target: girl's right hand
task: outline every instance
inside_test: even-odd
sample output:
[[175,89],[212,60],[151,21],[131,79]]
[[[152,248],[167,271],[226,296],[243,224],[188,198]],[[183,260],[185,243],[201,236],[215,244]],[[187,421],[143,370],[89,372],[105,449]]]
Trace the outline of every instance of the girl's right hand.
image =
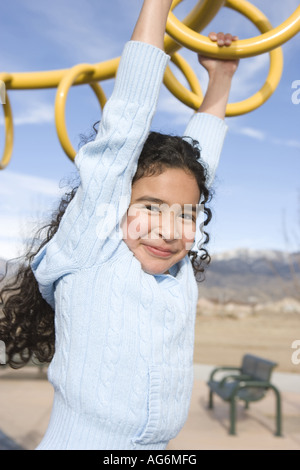
[[[206,56],[202,54],[198,54],[198,58],[199,62],[207,71],[211,75],[215,73],[220,73],[228,75],[233,76],[237,68],[239,63],[239,59],[231,60],[219,59],[206,57]],[[229,33],[225,34],[221,32],[217,33],[211,32],[208,36],[213,42],[217,42],[219,47],[229,47],[232,43],[238,39],[238,37]]]

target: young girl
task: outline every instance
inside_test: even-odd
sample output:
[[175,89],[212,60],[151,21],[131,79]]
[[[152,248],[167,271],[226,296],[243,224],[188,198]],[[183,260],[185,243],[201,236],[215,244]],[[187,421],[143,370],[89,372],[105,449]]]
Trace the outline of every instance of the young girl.
[[[34,355],[40,360],[49,362],[48,377],[55,390],[52,412],[47,432],[37,449],[165,449],[169,440],[175,437],[182,427],[187,417],[193,382],[193,359],[194,325],[198,292],[195,274],[203,271],[202,262],[210,260],[207,250],[200,256],[191,251],[196,231],[197,206],[201,201],[208,224],[212,214],[206,205],[210,196],[208,188],[214,177],[227,127],[223,120],[233,74],[238,62],[198,58],[208,71],[210,80],[202,106],[189,123],[183,138],[167,136],[149,131],[166,65],[170,58],[162,51],[166,20],[173,0],[145,0],[130,42],[125,45],[111,98],[106,104],[96,138],[82,147],[75,160],[80,176],[80,184],[62,203],[48,230],[47,237],[36,252],[29,255],[30,266],[25,266],[19,273],[16,283],[2,292],[10,295],[3,307],[4,318],[0,322],[0,338],[5,341],[10,364],[15,366],[16,354],[24,364]],[[234,36],[221,34],[209,36],[220,45],[230,45]],[[53,318],[55,310],[55,353]]]

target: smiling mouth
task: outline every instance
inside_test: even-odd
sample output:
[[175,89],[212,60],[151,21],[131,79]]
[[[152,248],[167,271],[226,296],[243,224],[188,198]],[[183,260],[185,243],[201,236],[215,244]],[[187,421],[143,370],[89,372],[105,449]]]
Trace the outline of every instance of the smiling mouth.
[[165,257],[163,258],[169,257],[175,253],[173,251],[165,250],[160,249],[149,245],[144,245],[146,249],[147,250],[152,254],[153,254],[160,257]]

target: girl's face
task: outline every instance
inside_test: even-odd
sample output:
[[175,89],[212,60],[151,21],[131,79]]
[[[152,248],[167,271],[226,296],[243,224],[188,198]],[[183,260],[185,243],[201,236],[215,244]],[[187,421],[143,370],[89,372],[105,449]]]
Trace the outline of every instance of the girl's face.
[[166,168],[161,174],[141,178],[133,184],[132,189],[131,202],[126,215],[122,223],[123,238],[128,247],[140,262],[144,271],[150,274],[167,274],[170,267],[186,256],[194,242],[196,230],[196,220],[200,196],[200,192],[195,176],[180,168]]

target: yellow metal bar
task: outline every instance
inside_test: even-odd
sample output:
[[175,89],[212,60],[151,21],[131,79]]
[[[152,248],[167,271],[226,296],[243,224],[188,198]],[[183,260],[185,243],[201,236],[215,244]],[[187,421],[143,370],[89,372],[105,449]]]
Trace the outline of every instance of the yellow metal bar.
[[[266,82],[258,92],[251,97],[241,102],[228,104],[226,111],[227,117],[246,113],[260,106],[269,98],[276,88],[280,80],[283,64],[282,52],[279,46],[290,39],[300,31],[300,5],[289,18],[276,28],[273,27],[263,13],[250,3],[245,0],[200,0],[186,18],[181,22],[170,11],[166,31],[171,36],[165,35],[165,51],[170,54],[172,60],[185,76],[192,90],[187,90],[175,77],[170,68],[167,68],[164,79],[165,84],[175,97],[193,109],[198,109],[201,104],[203,97],[200,85],[197,76],[189,65],[176,51],[183,46],[212,57],[227,59],[250,57],[266,52],[270,52],[270,65],[269,72]],[[7,89],[33,89],[58,87],[55,104],[55,117],[57,132],[62,146],[69,157],[73,160],[75,153],[67,134],[65,119],[65,107],[68,90],[72,85],[90,84],[103,108],[106,98],[101,87],[97,82],[115,77],[120,58],[116,58],[96,64],[80,64],[70,69],[65,69],[41,72],[17,73],[0,73],[0,80],[4,81]],[[236,41],[228,48],[221,49],[207,38],[197,33],[209,23],[223,5],[244,15],[257,26],[262,34],[254,38]],[[12,112],[8,96],[5,91],[6,102],[3,106],[5,118],[5,145],[3,157],[0,163],[0,169],[4,168],[8,163],[11,157],[13,144],[13,121]],[[172,6],[173,10],[182,0],[174,0]]]
[[10,103],[7,96],[6,97],[6,103],[4,107],[5,121],[5,146],[2,159],[0,163],[0,169],[4,169],[8,164],[11,158],[13,147],[13,138],[14,134],[13,129],[13,118]]
[[[207,0],[204,2],[199,2],[191,13],[186,18],[182,24],[170,11],[167,27],[167,31],[175,29],[174,36],[179,35],[181,43],[190,49],[198,51],[214,57],[223,58],[250,57],[270,50],[277,47],[285,42],[300,31],[300,5],[295,11],[284,23],[260,36],[244,40],[235,41],[229,48],[219,48],[207,38],[191,30],[184,22],[199,29],[209,22],[204,17],[200,18],[193,17],[193,13],[199,15],[199,11],[204,16],[211,8],[215,13],[221,6],[222,2],[218,0]],[[7,89],[28,89],[51,88],[56,88],[69,69],[61,69],[52,71],[38,72],[15,73],[11,74],[11,79],[7,84]],[[94,72],[92,76],[88,78],[86,76],[78,77],[73,85],[79,85],[108,79],[114,77],[119,64],[120,58],[115,58],[104,62],[93,64],[94,68]],[[239,0],[226,0],[226,6],[237,10],[241,3]],[[166,37],[166,52],[171,54],[175,47]],[[247,2],[242,2],[246,12],[246,7],[249,12],[257,10],[254,6]],[[180,1],[176,0],[175,5]],[[176,48],[181,47],[176,44]]]
[[[224,6],[226,0],[202,0],[197,2],[196,6],[193,9],[186,17],[182,22],[184,24],[189,28],[195,31],[199,32],[207,26],[212,20],[218,12],[220,8]],[[164,44],[165,50],[169,55],[171,55],[178,51],[182,46],[172,39],[170,36],[166,35]],[[174,0],[172,6],[172,11],[179,4],[180,4],[182,0]]]
[[[11,74],[12,78],[11,80],[7,85],[7,89],[29,89],[52,88],[56,88],[61,81],[70,69],[61,69],[51,71],[37,72],[15,73]],[[119,64],[120,58],[116,58],[100,63],[93,64],[94,71],[92,75],[90,76],[83,75],[77,78],[73,85],[80,85],[107,79],[114,78]]]
[[[256,109],[266,102],[275,91],[280,81],[283,68],[283,55],[281,47],[277,47],[269,52],[270,62],[268,75],[265,82],[259,91],[250,97],[242,101],[235,103],[230,103],[227,105],[226,112],[226,116],[234,116],[247,113]],[[242,14],[255,24],[259,31],[264,34],[269,31],[274,31],[272,25],[267,18],[261,11],[246,0],[227,0],[226,6]]]
[[[3,154],[2,158],[0,162],[0,170],[4,169],[10,161],[12,155],[13,147],[13,139],[14,133],[13,122],[13,118],[12,111],[9,98],[5,89],[5,101],[3,104],[5,128],[5,141]],[[6,85],[12,77],[8,74],[1,74],[0,78]]]
[[[217,45],[204,36],[201,35],[189,28],[177,19],[171,11],[169,15],[166,29],[168,34],[177,42],[188,49],[205,54],[211,57],[226,59],[244,58],[258,55],[272,50],[280,46],[297,34],[300,30],[300,7],[299,5],[292,15],[279,26],[259,36],[243,40],[235,41],[230,47],[219,49]],[[226,5],[236,9],[242,2],[235,0],[227,0]],[[249,4],[248,8],[257,9],[253,5]]]
[[[270,97],[277,87],[281,77],[283,66],[283,56],[281,48],[277,48],[270,52],[270,66],[268,75],[265,83],[260,90],[248,99],[235,103],[228,103],[226,110],[226,116],[234,116],[244,114],[253,110],[260,106]],[[245,16],[257,26],[261,33],[272,30],[272,25],[263,13],[258,9],[245,0],[230,0],[230,8],[234,9]],[[167,80],[165,78],[165,84],[172,93],[182,102],[196,110],[200,107],[202,100],[195,92],[189,91],[182,85],[180,88],[168,71]]]
[[198,102],[203,100],[203,95],[199,81],[197,76],[191,67],[185,59],[177,53],[174,53],[171,58],[172,62],[181,70],[188,82],[191,89],[191,91],[187,90],[176,78],[172,72],[169,66],[166,69],[164,76],[164,84],[173,94],[177,98],[185,104],[194,109]]
[[[66,123],[65,120],[65,108],[68,92],[71,87],[78,77],[88,79],[94,74],[94,67],[89,64],[80,64],[67,71],[60,83],[57,90],[55,102],[55,120],[58,137],[65,152],[71,160],[74,160],[76,153],[72,145],[68,136]],[[106,98],[102,88],[98,83],[90,83],[91,86],[97,97],[102,110],[106,102]]]
[[[56,88],[63,78],[69,69],[56,70],[40,72],[35,72],[13,73],[11,81],[7,85],[7,89],[27,89]],[[224,4],[225,0],[203,0],[198,2],[194,9],[183,21],[187,26],[199,31],[205,27],[210,22],[217,12]],[[94,72],[92,76],[88,77],[84,75],[77,78],[73,85],[79,85],[106,80],[107,79],[114,78],[119,64],[120,58],[115,58],[104,62],[93,64],[94,68]],[[167,53],[171,55],[176,51],[181,48],[174,40],[166,36],[165,41],[165,49]],[[175,0],[171,8],[175,8],[182,0]]]

